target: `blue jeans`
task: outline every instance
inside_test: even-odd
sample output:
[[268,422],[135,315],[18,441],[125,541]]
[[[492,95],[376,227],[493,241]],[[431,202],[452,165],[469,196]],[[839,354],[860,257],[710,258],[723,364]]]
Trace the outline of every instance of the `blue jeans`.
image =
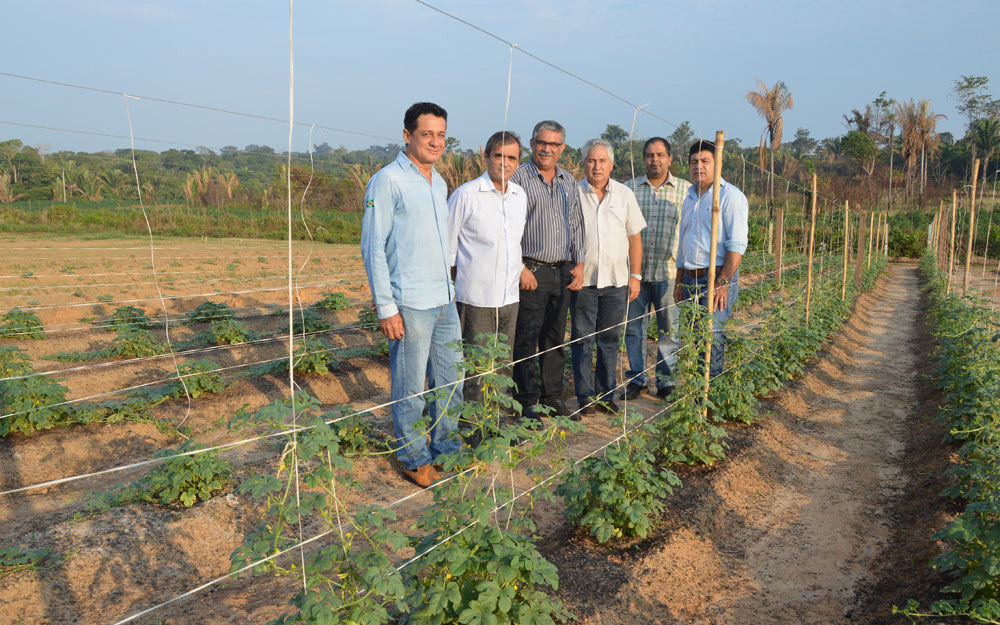
[[[611,401],[616,384],[615,378],[621,325],[625,320],[627,287],[586,287],[572,293],[570,303],[572,318],[571,336],[574,341],[571,345],[575,390],[579,402],[584,403],[595,397],[602,401]],[[595,342],[597,349],[596,366],[592,367],[592,358]],[[588,337],[577,341],[582,336]]]
[[[404,329],[403,338],[389,341],[389,352],[391,371],[391,406],[397,449],[397,457],[405,469],[412,470],[432,462],[439,454],[457,452],[462,445],[457,433],[457,418],[459,407],[463,400],[461,382],[442,390],[448,395],[430,403],[430,430],[417,429],[416,424],[428,399],[423,395],[413,396],[429,388],[454,382],[458,379],[457,365],[461,362],[462,352],[446,345],[461,340],[460,325],[454,302],[424,311],[400,306]],[[429,449],[425,438],[429,430],[431,439]]]
[[628,322],[625,333],[625,341],[628,357],[629,368],[626,374],[629,386],[635,385],[642,388],[646,386],[646,351],[649,320],[648,310],[654,309],[657,323],[657,358],[655,368],[657,389],[662,389],[672,385],[672,377],[671,366],[676,363],[679,344],[676,331],[677,308],[674,304],[673,297],[674,279],[655,282],[641,282],[638,297],[628,304]]
[[[738,271],[733,277],[728,287],[728,294],[726,307],[722,310],[713,312],[713,329],[710,364],[710,376],[714,377],[722,373],[724,365],[724,354],[725,340],[724,327],[731,314],[731,308],[739,293],[738,281],[739,277]],[[708,275],[697,278],[693,277],[689,272],[685,272],[682,281],[685,298],[697,296],[699,305],[707,306]]]

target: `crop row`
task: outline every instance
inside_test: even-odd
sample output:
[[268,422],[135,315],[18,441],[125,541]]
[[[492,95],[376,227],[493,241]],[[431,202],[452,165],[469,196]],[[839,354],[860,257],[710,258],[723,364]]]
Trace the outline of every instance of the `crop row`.
[[948,429],[948,439],[958,445],[957,460],[948,473],[953,483],[943,494],[960,502],[963,508],[954,520],[933,537],[946,543],[945,551],[934,559],[933,566],[951,575],[954,580],[941,590],[955,598],[941,599],[923,610],[913,599],[903,608],[893,609],[913,617],[965,617],[976,623],[1000,623],[1000,326],[987,304],[976,296],[947,293],[946,278],[939,270],[932,252],[922,258],[921,269],[925,279],[930,304],[928,312],[935,341],[935,381],[945,399],[936,418]]

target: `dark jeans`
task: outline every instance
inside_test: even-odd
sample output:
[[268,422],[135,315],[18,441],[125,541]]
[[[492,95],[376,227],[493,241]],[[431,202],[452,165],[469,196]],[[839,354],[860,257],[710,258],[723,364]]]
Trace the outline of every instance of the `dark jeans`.
[[[585,287],[571,295],[572,325],[572,343],[571,348],[576,396],[579,402],[584,403],[595,397],[602,401],[611,401],[616,384],[616,370],[619,341],[625,319],[627,296],[627,287]],[[596,367],[591,365],[595,342],[597,349]]]
[[[731,314],[731,308],[739,293],[738,283],[739,275],[737,271],[728,287],[727,306],[722,310],[713,312],[713,329],[710,364],[710,376],[714,377],[722,373],[724,362],[725,337],[724,328]],[[690,273],[685,272],[682,282],[685,299],[697,295],[699,305],[707,306],[707,295],[708,279],[707,275],[697,278],[693,277]]]
[[[487,341],[475,339],[480,335],[497,333],[506,335],[506,339],[501,341],[512,348],[518,310],[518,302],[497,308],[490,308],[474,306],[460,302],[456,302],[464,343],[485,346]],[[463,388],[464,397],[466,401],[481,402],[483,398],[483,390],[480,378],[470,378],[465,381]],[[510,367],[498,370],[501,375],[511,376]]]
[[[566,325],[570,297],[567,288],[572,279],[570,272],[571,266],[568,262],[558,267],[539,266],[532,271],[539,285],[534,291],[520,290],[520,299],[515,332],[513,357],[515,361],[513,378],[516,386],[515,397],[525,409],[539,402],[562,397],[565,360],[564,348],[560,347],[565,341]],[[541,371],[541,386],[536,379],[539,364]],[[541,353],[536,359],[530,356]]]

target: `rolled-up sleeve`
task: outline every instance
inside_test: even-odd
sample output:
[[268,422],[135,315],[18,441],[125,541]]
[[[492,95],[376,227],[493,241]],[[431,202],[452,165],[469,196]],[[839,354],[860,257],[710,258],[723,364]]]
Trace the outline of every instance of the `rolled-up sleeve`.
[[744,254],[748,246],[748,202],[744,194],[738,191],[728,194],[722,214],[723,223],[725,227],[726,237],[723,242],[726,251]]
[[388,177],[376,175],[369,183],[364,200],[365,212],[362,223],[361,250],[372,295],[376,306],[378,317],[381,319],[393,316],[399,312],[397,304],[393,297],[388,260],[387,244],[393,224],[393,216],[396,199],[392,183]]

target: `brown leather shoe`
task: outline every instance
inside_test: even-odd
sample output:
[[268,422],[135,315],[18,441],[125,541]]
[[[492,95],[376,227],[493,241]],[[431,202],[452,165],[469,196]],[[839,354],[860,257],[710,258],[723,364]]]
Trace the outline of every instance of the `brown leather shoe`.
[[431,464],[425,464],[414,470],[403,469],[403,473],[412,481],[419,486],[426,488],[442,478],[440,474]]

